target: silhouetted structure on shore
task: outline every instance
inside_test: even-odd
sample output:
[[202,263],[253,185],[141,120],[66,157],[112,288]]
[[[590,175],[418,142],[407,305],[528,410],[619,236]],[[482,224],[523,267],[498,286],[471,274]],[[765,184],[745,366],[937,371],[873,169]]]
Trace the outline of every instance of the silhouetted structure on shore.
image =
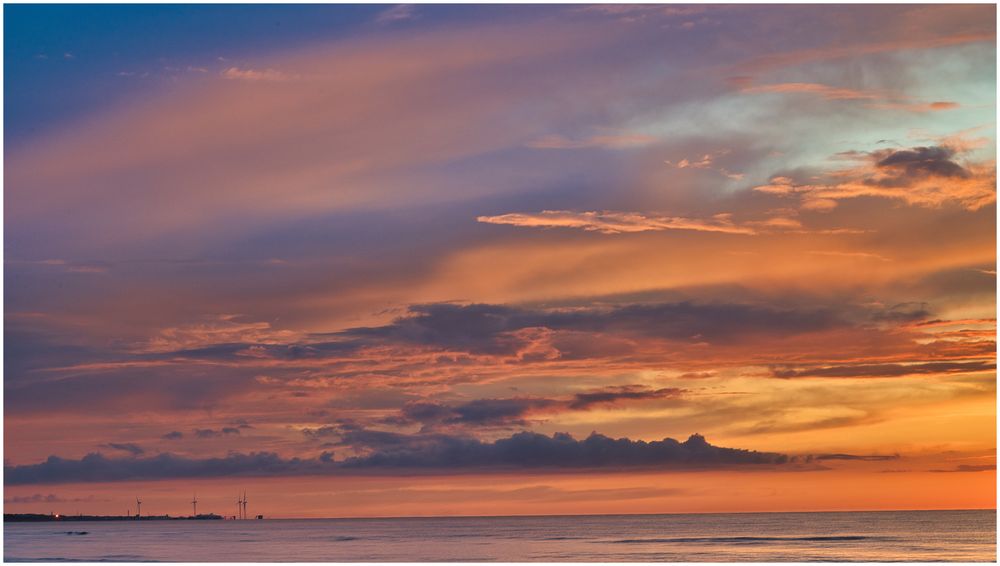
[[[4,513],[4,522],[43,522],[66,521],[115,521],[138,520],[216,520],[229,519],[229,516],[223,516],[212,513],[197,513],[198,498],[195,492],[190,502],[192,506],[192,515],[188,516],[152,515],[142,516],[141,511],[142,500],[138,497],[135,498],[137,509],[135,514],[131,514],[131,508],[127,509],[126,514],[121,516],[109,515],[84,515],[80,513],[69,515],[51,512],[47,514],[37,513]],[[247,512],[247,495],[245,489],[237,499],[238,513],[231,519],[249,519]],[[263,515],[257,515],[256,519],[263,519]]]
[[4,522],[53,522],[76,521],[129,521],[140,520],[144,521],[163,520],[223,520],[222,516],[214,514],[205,514],[175,517],[167,515],[138,517],[130,515],[118,516],[88,515],[35,514],[29,513],[4,514]]

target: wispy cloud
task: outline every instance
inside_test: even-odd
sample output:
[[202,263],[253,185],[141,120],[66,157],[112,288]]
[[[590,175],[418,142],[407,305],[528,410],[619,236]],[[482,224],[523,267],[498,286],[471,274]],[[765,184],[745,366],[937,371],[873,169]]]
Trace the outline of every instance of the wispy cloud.
[[651,215],[634,212],[594,211],[583,212],[550,210],[546,210],[538,213],[512,213],[494,216],[479,216],[476,221],[485,223],[537,228],[571,228],[608,234],[636,233],[641,232],[671,230],[687,230],[748,235],[755,234],[754,229],[734,224],[728,214],[719,214],[707,219]]
[[867,259],[885,262],[891,261],[891,259],[876,253],[856,251],[822,250],[810,250],[808,253],[812,255],[850,258]]
[[863,455],[839,453],[832,453],[828,454],[823,454],[815,455],[814,459],[822,461],[827,460],[865,461],[886,461],[897,460],[900,456],[897,454],[884,455],[876,454],[871,454]]
[[376,22],[380,24],[385,24],[412,19],[417,17],[416,6],[409,4],[398,4],[379,13],[376,17]]
[[[959,107],[958,103],[950,101],[920,102],[901,94],[888,91],[876,90],[862,90],[840,87],[836,87],[818,83],[791,82],[750,86],[743,86],[741,92],[752,94],[802,94],[816,96],[827,100],[838,101],[864,101],[865,106],[875,109],[888,110],[901,110],[919,113],[954,109]],[[749,79],[736,81],[745,85],[749,85]]]
[[603,134],[573,139],[558,135],[548,135],[526,143],[528,147],[539,149],[576,149],[591,148],[624,149],[646,146],[657,142],[658,138],[648,135],[633,133],[623,133],[619,134]]
[[780,83],[745,87],[742,91],[746,93],[787,93],[816,95],[829,100],[874,100],[886,97],[886,94],[875,91],[866,91],[836,87],[815,83]]
[[[691,29],[698,23],[704,23],[712,21],[705,17],[708,12],[724,10],[726,6],[712,5],[670,5],[648,4],[597,4],[571,8],[573,12],[597,14],[611,18],[624,23],[636,23],[646,21],[657,22],[667,27],[679,27],[683,29]],[[681,20],[681,24],[674,26],[663,23],[663,21]]]
[[936,473],[966,473],[975,472],[992,471],[996,470],[996,464],[962,464],[950,469],[934,469],[929,471]]
[[826,47],[798,50],[756,57],[739,66],[742,70],[756,72],[820,61],[825,61],[863,56],[881,53],[936,48],[971,43],[995,41],[996,36],[995,32],[973,32],[925,37],[915,37],[866,43],[855,43],[848,45],[831,45]]
[[110,264],[103,262],[70,261],[61,259],[26,260],[7,259],[4,261],[9,264],[52,267],[56,267],[71,273],[88,273],[92,274],[105,273],[111,268]]
[[235,80],[273,82],[281,82],[295,79],[296,75],[290,74],[270,68],[262,69],[257,69],[241,68],[233,66],[227,68],[221,72],[221,76],[226,79]]
[[935,112],[940,111],[951,110],[961,107],[957,102],[949,101],[921,102],[884,102],[868,104],[867,106],[874,109],[895,110],[902,110],[917,113]]

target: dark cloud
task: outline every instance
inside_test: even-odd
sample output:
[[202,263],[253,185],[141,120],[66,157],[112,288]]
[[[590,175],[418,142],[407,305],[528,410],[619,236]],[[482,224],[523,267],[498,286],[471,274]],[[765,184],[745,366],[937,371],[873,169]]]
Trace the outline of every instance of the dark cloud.
[[933,362],[910,364],[889,363],[883,364],[862,364],[827,366],[808,368],[772,368],[772,376],[780,378],[823,377],[894,377],[912,375],[951,373],[963,373],[996,370],[995,362],[976,361],[974,362]]
[[596,405],[611,405],[624,400],[643,400],[679,397],[685,390],[678,388],[670,388],[652,389],[634,386],[621,386],[619,387],[611,387],[596,391],[579,393],[574,396],[574,401],[567,406],[572,409],[583,410]]
[[[728,302],[691,302],[651,295],[643,297],[609,297],[599,302],[575,303],[549,307],[443,303],[411,306],[406,315],[384,326],[360,328],[335,333],[308,335],[303,343],[279,344],[227,343],[167,352],[141,352],[128,348],[98,353],[84,349],[64,348],[66,341],[46,339],[44,331],[32,333],[24,321],[13,339],[16,362],[6,367],[13,378],[5,381],[6,409],[12,412],[62,411],[67,413],[132,406],[136,400],[157,408],[213,410],[234,396],[261,389],[260,373],[251,366],[273,362],[267,376],[277,387],[298,376],[296,361],[312,367],[320,361],[338,365],[330,371],[338,378],[368,377],[375,373],[394,377],[403,371],[393,368],[373,370],[368,366],[337,363],[346,357],[365,356],[368,347],[385,345],[436,349],[441,351],[514,356],[525,361],[536,355],[564,361],[629,356],[644,341],[706,342],[718,346],[876,324],[915,321],[928,314],[923,303],[903,304],[891,308],[810,302],[793,297],[776,302],[750,295]],[[459,418],[471,423],[489,410],[517,412],[517,407],[471,406]],[[56,363],[60,379],[43,379],[39,367]],[[213,379],[205,379],[197,367],[211,361]],[[244,423],[227,423],[227,427],[245,428]],[[453,358],[445,363],[458,365],[464,362]]]
[[918,321],[928,318],[931,314],[927,304],[922,302],[909,302],[896,304],[886,309],[873,312],[871,318],[875,322],[903,323]]
[[330,425],[311,429],[303,429],[301,433],[310,438],[316,439],[333,436],[338,436],[342,433],[340,427]]
[[285,459],[274,453],[258,452],[249,454],[233,453],[218,458],[194,459],[167,453],[145,458],[111,459],[99,453],[91,453],[77,460],[51,456],[40,464],[5,467],[5,485],[92,482],[109,482],[127,480],[148,480],[209,477],[298,475],[324,473],[332,469],[332,464],[318,459],[306,460],[297,458]]
[[66,500],[53,494],[44,495],[40,494],[34,494],[29,496],[15,496],[7,498],[4,498],[4,503],[48,503],[65,502]]
[[[357,328],[342,332],[309,335],[302,344],[223,343],[173,351],[139,352],[129,348],[115,351],[72,348],[20,322],[11,339],[15,361],[5,367],[13,378],[4,382],[7,411],[26,412],[45,410],[82,411],[86,408],[114,409],[138,399],[170,409],[213,409],[229,398],[261,387],[257,374],[246,369],[255,362],[281,361],[268,371],[275,384],[284,381],[297,361],[336,360],[360,354],[369,346],[387,344],[484,354],[569,360],[628,355],[640,340],[693,341],[721,345],[842,328],[854,328],[873,323],[910,321],[928,314],[922,304],[899,305],[889,308],[838,304],[811,306],[799,299],[778,303],[747,297],[745,302],[709,302],[669,301],[625,297],[594,303],[539,307],[444,303],[412,306],[405,315],[384,326]],[[235,362],[212,365],[213,379],[204,379],[200,373],[186,370],[203,362],[221,361]],[[59,366],[60,380],[38,379],[37,368]],[[371,375],[367,369],[338,368],[337,376]],[[229,423],[243,429],[245,424]]]
[[670,438],[649,442],[624,438],[615,439],[596,433],[580,441],[565,433],[557,433],[552,436],[529,432],[521,432],[491,443],[465,437],[439,435],[418,444],[407,443],[343,461],[341,465],[346,468],[383,469],[469,469],[525,469],[658,468],[719,468],[752,464],[785,464],[791,460],[785,455],[711,446],[701,435],[693,435],[683,443]]
[[786,335],[823,330],[843,325],[845,321],[832,309],[794,309],[760,305],[715,303],[709,304],[679,303],[635,304],[611,307],[556,310],[536,309],[484,304],[436,304],[411,306],[410,315],[398,319],[386,326],[358,328],[347,331],[345,335],[419,344],[480,353],[511,355],[527,345],[529,338],[516,335],[516,331],[531,328],[610,334],[687,341],[696,336],[705,341],[731,341],[742,335]]
[[43,503],[61,503],[84,502],[109,501],[106,499],[98,499],[93,496],[89,496],[84,498],[65,498],[52,494],[45,495],[37,493],[36,494],[23,496],[14,496],[8,497],[3,500],[5,504]]
[[526,423],[524,417],[535,411],[558,407],[562,403],[552,399],[523,397],[523,398],[491,399],[480,399],[455,406],[449,406],[426,402],[415,402],[404,405],[401,411],[401,417],[406,420],[419,422],[427,424],[432,423],[468,425],[501,425],[506,426]]
[[426,423],[439,422],[452,418],[456,415],[455,411],[450,407],[445,405],[429,402],[411,402],[404,405],[401,411],[401,418],[397,418],[398,422],[403,423],[414,421]]
[[405,435],[349,428],[341,431],[343,444],[359,441],[373,448],[364,455],[334,461],[332,452],[325,452],[313,459],[283,458],[273,452],[231,453],[223,457],[196,459],[165,453],[153,457],[112,459],[96,452],[77,460],[52,456],[38,464],[5,466],[5,483],[9,485],[240,476],[284,476],[388,471],[425,470],[446,473],[463,470],[501,471],[508,470],[630,469],[639,468],[666,469],[714,469],[756,465],[782,465],[794,460],[786,455],[712,446],[701,435],[693,435],[683,443],[670,438],[649,442],[624,438],[616,439],[595,433],[580,441],[563,432],[549,436],[525,431],[489,443],[469,437],[442,435]]
[[[49,367],[99,361],[107,356],[107,352],[73,342],[73,337],[65,330],[45,322],[19,320],[15,317],[7,316],[5,320],[4,339],[4,354],[5,388],[30,380],[32,371]],[[5,410],[17,409],[17,403],[5,403]]]
[[940,469],[930,470],[931,472],[940,473],[960,473],[973,472],[992,471],[996,469],[996,464],[969,465],[967,464],[963,464],[951,469]]
[[233,427],[224,427],[219,430],[209,429],[194,429],[193,432],[197,438],[212,438],[231,434],[236,435],[240,435],[240,429]]
[[508,423],[512,420],[525,415],[531,411],[551,407],[559,402],[548,399],[522,398],[511,398],[509,399],[480,399],[458,406],[453,409],[457,416],[453,420],[460,423],[486,424],[491,423]]
[[348,419],[342,419],[335,424],[312,428],[306,428],[301,431],[306,437],[315,440],[326,440],[331,439],[335,440],[324,445],[331,446],[349,446],[359,449],[373,449],[377,450],[383,447],[394,446],[410,442],[415,442],[417,438],[422,438],[394,432],[367,429]]
[[622,385],[578,393],[567,399],[520,397],[496,399],[480,399],[453,406],[423,401],[406,403],[398,416],[383,421],[387,424],[403,424],[417,422],[425,424],[498,426],[526,425],[528,416],[543,413],[555,413],[574,410],[586,410],[598,405],[613,405],[623,401],[637,401],[675,397],[679,396],[685,391],[677,388],[652,389],[644,386]]
[[881,169],[891,171],[897,175],[893,181],[897,183],[930,176],[968,178],[970,173],[953,160],[956,151],[948,147],[935,146],[929,147],[918,147],[902,150],[885,150],[872,154],[877,159],[876,166]]
[[172,431],[167,433],[162,436],[163,439],[172,440],[177,440],[183,438],[183,433],[179,431]]
[[401,446],[410,445],[419,445],[432,437],[414,436],[392,432],[367,429],[359,426],[341,425],[338,434],[339,440],[335,445],[342,446],[348,446],[356,448],[377,450],[390,449]]
[[133,443],[112,443],[114,442],[101,445],[103,447],[121,451],[137,456],[144,454],[145,450],[139,446]]
[[506,306],[481,304],[465,305],[434,304],[411,306],[409,316],[397,319],[390,326],[357,328],[348,333],[361,337],[371,337],[486,353],[507,354],[515,352],[518,345],[511,339],[500,339],[501,334],[531,326],[543,326],[526,320],[527,313]]
[[690,372],[682,374],[677,378],[681,379],[706,379],[714,377],[717,375],[715,371],[707,371],[705,372]]

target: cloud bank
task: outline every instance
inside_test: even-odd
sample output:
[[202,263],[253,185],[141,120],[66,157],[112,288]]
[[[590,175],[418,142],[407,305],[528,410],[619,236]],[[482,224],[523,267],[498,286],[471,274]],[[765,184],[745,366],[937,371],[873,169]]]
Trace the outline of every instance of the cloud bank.
[[551,436],[529,432],[522,432],[489,443],[466,437],[443,435],[394,435],[381,439],[377,449],[367,454],[334,461],[331,451],[314,458],[284,458],[272,452],[231,453],[223,457],[197,459],[166,453],[146,458],[113,459],[94,452],[76,460],[52,456],[39,464],[4,466],[5,484],[12,485],[222,477],[314,475],[337,473],[420,470],[447,472],[463,470],[512,471],[556,469],[717,469],[737,467],[788,464],[792,459],[782,454],[712,446],[701,435],[693,435],[682,443],[671,438],[649,442],[624,438],[615,439],[595,433],[580,441],[565,433],[557,433]]

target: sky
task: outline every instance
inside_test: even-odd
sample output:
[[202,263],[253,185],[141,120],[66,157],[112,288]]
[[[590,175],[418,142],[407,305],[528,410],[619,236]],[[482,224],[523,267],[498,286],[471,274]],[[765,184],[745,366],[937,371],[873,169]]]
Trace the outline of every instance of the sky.
[[671,5],[4,6],[4,510],[8,512],[125,514],[141,497],[143,514],[189,514],[195,493],[199,511],[229,515],[244,490],[249,513],[280,517],[638,513],[995,508],[996,496],[996,7],[991,5]]

